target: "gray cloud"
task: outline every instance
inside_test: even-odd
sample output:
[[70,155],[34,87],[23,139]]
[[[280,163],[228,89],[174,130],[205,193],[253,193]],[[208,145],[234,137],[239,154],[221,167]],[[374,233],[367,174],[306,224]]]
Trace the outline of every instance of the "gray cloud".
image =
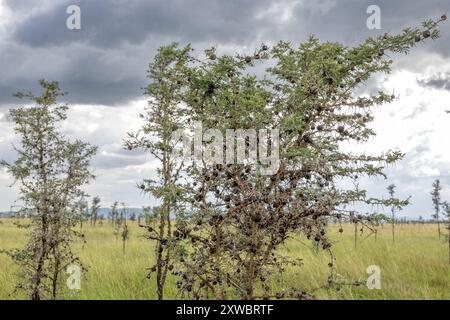
[[[424,103],[419,103],[419,105],[413,108],[413,111],[408,115],[404,117],[405,120],[414,119],[418,117],[421,114],[425,112],[426,112],[428,105]],[[421,132],[420,135],[422,135],[427,132]]]
[[[442,0],[401,2],[397,1],[377,1],[382,11],[382,31],[367,30],[366,25],[366,9],[373,1],[347,0],[343,1],[325,0],[315,2],[287,0],[275,2],[267,0],[258,1],[246,0],[223,1],[217,0],[200,1],[184,0],[150,1],[136,0],[131,2],[104,0],[90,1],[86,0],[50,2],[8,0],[4,4],[19,15],[32,12],[28,17],[8,26],[11,31],[6,42],[0,42],[0,68],[2,72],[0,83],[0,103],[12,102],[11,94],[20,89],[34,87],[35,80],[42,78],[60,81],[62,86],[71,93],[68,98],[73,102],[112,105],[121,104],[142,94],[140,88],[146,84],[145,70],[157,47],[175,40],[183,44],[190,42],[197,48],[215,45],[238,50],[248,50],[262,42],[273,43],[281,39],[290,40],[297,44],[313,33],[324,40],[340,41],[350,45],[355,44],[370,36],[387,31],[395,32],[408,25],[418,25],[422,19],[439,16],[450,9],[450,2]],[[68,30],[65,26],[67,15],[65,10],[68,4],[79,4],[82,11],[82,29],[78,31]],[[419,47],[418,52],[431,50],[447,56],[449,52],[450,34],[443,29],[442,40]]]
[[110,148],[103,146],[100,151],[98,155],[94,158],[92,165],[96,168],[101,169],[112,169],[121,168],[129,166],[143,165],[149,160],[143,152],[138,152],[134,151],[132,152],[119,149],[115,150],[110,150]]
[[428,87],[436,89],[446,90],[450,91],[450,72],[445,72],[447,73],[439,73],[427,79],[423,79],[417,81],[421,86]]
[[83,0],[76,2],[82,10],[82,29],[74,32],[65,28],[67,6],[74,3],[67,1],[61,2],[43,14],[34,16],[20,24],[15,31],[14,36],[18,41],[37,47],[70,43],[76,41],[85,42],[91,45],[110,48],[119,46],[125,43],[139,43],[147,39],[150,35],[177,38],[195,42],[201,41],[228,42],[248,40],[255,34],[254,25],[254,13],[269,5],[271,1],[265,0],[256,2],[251,0],[231,1],[191,1],[179,0],[157,1],[134,1],[130,3],[118,0],[102,0],[92,1]]

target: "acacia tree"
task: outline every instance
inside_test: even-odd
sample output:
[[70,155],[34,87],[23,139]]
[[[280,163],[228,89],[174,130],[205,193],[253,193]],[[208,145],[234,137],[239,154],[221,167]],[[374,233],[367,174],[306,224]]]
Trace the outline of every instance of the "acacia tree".
[[[392,234],[392,240],[394,244],[395,242],[395,207],[393,206],[391,206],[391,216]],[[389,193],[391,199],[394,199],[395,194],[395,190],[396,186],[394,184],[390,184],[387,189]]]
[[[383,225],[388,219],[386,215],[382,213],[373,213],[367,218],[370,220],[371,224],[374,228],[373,230],[374,234],[374,238],[375,242],[377,241],[378,227],[383,227]],[[394,198],[390,198],[394,201],[398,201]],[[406,204],[406,202],[405,202],[401,205]]]
[[127,223],[127,218],[128,214],[126,205],[122,202],[122,209],[120,214],[119,231],[120,236],[122,241],[122,250],[125,255],[126,246],[126,242],[129,238],[129,231]]
[[18,157],[14,163],[1,162],[20,185],[21,201],[23,205],[19,211],[31,219],[27,245],[22,249],[16,249],[8,252],[12,259],[21,266],[21,280],[17,287],[23,289],[32,300],[39,300],[46,297],[57,298],[60,287],[62,274],[69,264],[80,263],[71,248],[74,237],[80,235],[73,230],[77,222],[70,209],[83,192],[79,188],[93,178],[88,168],[90,160],[97,148],[78,140],[71,142],[59,131],[58,124],[67,118],[68,105],[57,105],[57,98],[64,96],[60,91],[58,83],[41,80],[42,93],[39,97],[29,93],[17,93],[18,98],[28,98],[34,105],[30,107],[22,107],[10,110],[10,116],[15,125],[15,133],[21,138],[19,147],[15,147]]
[[81,192],[74,206],[73,211],[75,214],[78,223],[80,228],[80,233],[84,232],[83,231],[84,221],[88,220],[89,214],[89,206],[88,201],[85,199],[90,196],[85,193],[86,192]]
[[118,201],[114,202],[109,213],[111,221],[111,223],[114,227],[116,224],[116,223],[118,216],[118,211],[117,206],[118,208]]
[[[155,221],[154,216],[152,213],[153,209],[151,207],[147,207],[143,206],[142,210],[142,214],[145,222],[147,225],[153,225]],[[141,225],[140,222],[139,225]]]
[[450,203],[446,201],[442,203],[442,204],[444,211],[444,213],[447,218],[447,227],[446,227],[448,231],[447,236],[448,243],[449,257],[449,265],[450,263]]
[[395,212],[398,211],[402,210],[404,206],[404,205],[401,204],[409,204],[409,201],[411,197],[409,197],[398,205],[398,202],[395,197],[395,191],[396,185],[392,184],[387,187],[390,197],[388,201],[389,203],[386,205],[390,206],[391,210],[391,219],[392,231],[392,240],[394,244],[395,242],[395,227],[396,219]]
[[181,218],[181,210],[178,201],[183,191],[178,184],[183,163],[177,164],[172,157],[172,150],[178,142],[172,140],[172,132],[183,124],[184,111],[180,106],[185,72],[185,66],[189,61],[190,46],[178,50],[176,43],[159,49],[153,61],[149,66],[148,77],[151,81],[145,92],[150,98],[145,114],[140,115],[144,122],[142,127],[137,133],[129,133],[125,143],[128,150],[143,149],[150,153],[159,161],[158,174],[158,180],[145,179],[138,186],[141,191],[148,194],[161,201],[161,205],[153,209],[157,223],[156,227],[149,225],[143,225],[148,231],[148,239],[156,241],[156,264],[150,268],[149,278],[152,272],[156,272],[156,283],[158,299],[163,299],[165,282],[171,263],[171,254],[173,247],[172,234],[173,230],[172,219],[176,217]]
[[115,203],[112,207],[116,206],[115,210],[114,226],[113,233],[117,240],[120,237],[123,241],[123,233],[125,225],[124,222],[126,222],[127,212],[126,207],[124,203],[122,203],[122,208],[119,210],[117,210],[117,203]]
[[433,205],[435,212],[432,216],[435,220],[437,222],[438,230],[438,234],[439,240],[441,236],[440,223],[440,217],[441,199],[440,192],[442,189],[439,178],[437,179],[433,182],[432,186],[433,188],[431,193]]
[[94,197],[92,201],[90,217],[91,219],[91,225],[95,227],[97,223],[98,218],[98,214],[101,206],[100,205],[101,200],[100,199],[97,195],[96,197]]
[[[392,60],[388,59],[387,52],[408,53],[411,48],[425,39],[438,37],[437,24],[445,18],[435,21],[426,21],[422,28],[406,29],[399,35],[384,34],[376,38],[370,38],[357,47],[346,47],[338,43],[321,43],[314,36],[296,48],[286,42],[280,42],[271,49],[264,45],[249,56],[218,56],[213,48],[206,51],[207,61],[198,61],[189,67],[184,78],[187,82],[182,102],[190,112],[186,114],[190,121],[201,121],[204,128],[216,128],[226,137],[226,130],[278,128],[280,133],[279,145],[278,168],[275,174],[267,175],[261,171],[267,163],[249,161],[242,163],[220,161],[214,164],[202,159],[193,162],[185,169],[189,179],[186,197],[192,213],[191,220],[179,226],[174,235],[185,249],[179,251],[177,268],[173,273],[180,278],[177,285],[181,293],[192,298],[224,298],[236,296],[243,299],[281,297],[309,298],[311,294],[304,288],[298,287],[277,292],[272,291],[268,279],[281,273],[287,264],[299,262],[278,254],[277,250],[293,234],[302,233],[318,247],[328,252],[330,272],[327,286],[336,286],[332,244],[327,235],[327,225],[330,218],[346,217],[358,222],[363,227],[370,227],[370,217],[351,209],[353,204],[361,202],[371,205],[406,205],[407,201],[368,198],[364,189],[343,189],[336,184],[339,180],[383,175],[383,166],[397,162],[404,155],[396,150],[377,156],[344,151],[340,146],[344,142],[364,143],[375,134],[367,125],[372,121],[374,107],[391,102],[395,97],[384,92],[369,96],[356,96],[355,91],[376,72],[390,72]],[[200,142],[204,148],[221,157],[229,151],[234,153],[235,147],[224,146],[214,143],[220,140],[220,134],[209,135]],[[250,73],[252,66],[267,60],[271,65],[262,79]],[[277,142],[270,138],[264,148],[259,149],[259,160],[267,151],[267,146]],[[250,148],[262,142],[263,136],[245,143]]]

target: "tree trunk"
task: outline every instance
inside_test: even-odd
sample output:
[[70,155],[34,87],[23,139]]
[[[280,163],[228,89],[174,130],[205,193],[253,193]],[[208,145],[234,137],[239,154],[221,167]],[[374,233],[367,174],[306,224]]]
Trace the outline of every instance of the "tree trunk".
[[157,278],[156,276],[157,284],[157,290],[158,300],[162,300],[163,298],[163,287],[164,285],[162,279],[163,281],[163,253],[164,247],[163,249],[162,241],[164,237],[165,221],[165,217],[161,211],[160,215],[159,228],[159,237],[156,248],[157,254]]
[[55,299],[56,299],[57,295],[57,290],[59,274],[60,262],[59,254],[57,252],[56,248],[54,248],[53,251],[55,262],[52,281],[52,298]]
[[437,218],[438,231],[438,235],[439,239],[441,238],[441,234],[440,223],[439,215]]
[[395,215],[393,210],[392,212],[392,240],[394,244],[395,242]]
[[37,268],[34,276],[33,277],[33,284],[31,296],[31,300],[41,300],[40,289],[42,274],[43,267],[44,263],[44,254],[42,251],[37,265]]

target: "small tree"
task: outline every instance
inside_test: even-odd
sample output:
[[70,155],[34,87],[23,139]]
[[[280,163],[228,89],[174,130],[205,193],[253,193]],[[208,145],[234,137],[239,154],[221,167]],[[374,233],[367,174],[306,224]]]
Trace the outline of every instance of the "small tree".
[[114,227],[118,218],[118,202],[116,201],[111,207],[111,209],[109,213],[111,222],[111,223]]
[[433,204],[435,212],[432,216],[435,221],[437,222],[438,230],[438,235],[439,239],[441,237],[440,220],[440,215],[441,199],[440,192],[442,189],[439,178],[437,179],[433,182],[432,186],[433,188],[431,193],[432,199]]
[[122,225],[124,213],[124,208],[120,209],[121,210],[117,209],[118,203],[117,206],[116,207],[116,202],[114,205],[116,208],[114,214],[114,225],[113,223],[114,230],[113,232],[117,240],[122,233]]
[[[394,244],[395,242],[395,207],[393,204],[391,207],[391,216],[392,234],[392,240]],[[395,194],[395,190],[396,186],[393,184],[392,184],[387,187],[390,197],[390,199],[394,199]]]
[[123,253],[125,254],[126,244],[126,243],[129,238],[129,231],[127,223],[128,211],[126,206],[123,202],[122,205],[122,209],[120,215],[120,223],[119,221],[120,227],[120,237],[121,235]]
[[446,227],[448,231],[446,237],[447,237],[449,256],[449,265],[450,263],[450,203],[446,201],[442,203],[442,204],[444,211],[444,215],[446,216],[447,220],[447,225]]
[[83,231],[84,222],[88,219],[89,215],[89,206],[88,201],[85,199],[90,196],[85,193],[86,192],[81,192],[75,206],[76,218],[80,228],[80,233],[84,232]]
[[144,226],[149,232],[148,238],[156,241],[156,264],[149,269],[151,273],[156,271],[156,283],[158,299],[163,299],[165,285],[168,269],[171,264],[171,252],[173,248],[172,234],[173,230],[172,218],[180,217],[179,197],[182,191],[178,184],[183,163],[177,165],[172,156],[172,151],[178,142],[172,140],[172,133],[183,124],[185,111],[180,107],[183,87],[185,80],[185,66],[189,59],[190,46],[178,50],[176,43],[168,46],[161,47],[149,67],[148,76],[151,82],[145,92],[150,98],[145,114],[140,115],[145,123],[137,133],[129,133],[125,145],[130,150],[140,148],[149,152],[159,161],[158,176],[158,181],[146,179],[138,186],[141,192],[147,193],[161,201],[161,205],[153,209],[158,225],[154,228],[148,225]]
[[122,246],[123,252],[125,255],[126,243],[129,238],[129,233],[130,235],[129,229],[127,224],[128,212],[126,205],[122,202],[122,209],[118,211],[117,212],[114,224],[114,230],[113,232],[117,240],[120,236],[120,240],[122,241]]
[[76,218],[71,210],[82,194],[80,187],[93,178],[88,168],[90,160],[96,151],[95,147],[78,140],[71,142],[59,131],[58,124],[67,118],[68,105],[57,105],[57,98],[64,96],[60,91],[58,83],[43,80],[39,81],[42,91],[40,97],[29,93],[17,93],[18,98],[28,98],[34,105],[30,107],[22,107],[10,110],[10,115],[15,125],[15,133],[21,138],[20,147],[15,147],[19,158],[13,163],[1,162],[20,185],[21,200],[23,205],[20,211],[31,218],[30,230],[25,248],[9,251],[10,256],[21,266],[21,280],[17,288],[25,290],[31,299],[38,300],[48,297],[57,298],[60,287],[62,275],[68,265],[74,263],[80,263],[71,248],[74,237],[79,235],[74,229]]
[[91,221],[91,225],[95,227],[97,223],[99,211],[101,206],[100,205],[101,199],[97,196],[93,198],[91,208],[91,215],[90,213]]
[[[148,226],[152,226],[155,222],[155,216],[153,213],[153,208],[151,207],[143,207],[142,210],[143,210],[142,212],[145,223]],[[141,224],[138,225],[142,226]]]
[[375,234],[374,239],[375,237],[375,242],[377,241],[378,227],[383,226],[383,225],[388,219],[385,214],[381,213],[373,213],[367,218],[369,218],[372,224],[375,228],[373,230]]

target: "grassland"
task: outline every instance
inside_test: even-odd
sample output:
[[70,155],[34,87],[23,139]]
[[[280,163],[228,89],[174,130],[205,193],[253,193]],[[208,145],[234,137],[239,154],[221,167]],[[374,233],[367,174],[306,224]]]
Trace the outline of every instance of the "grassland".
[[[398,225],[396,243],[392,244],[389,225],[379,230],[376,242],[374,237],[359,236],[355,250],[354,243],[353,226],[345,226],[342,236],[337,231],[337,227],[331,226],[335,247],[336,266],[338,273],[348,280],[367,279],[366,268],[370,265],[378,265],[381,269],[382,288],[378,290],[370,290],[363,286],[347,286],[339,291],[322,289],[315,293],[319,299],[450,299],[450,267],[448,263],[448,246],[443,240],[439,241],[435,225]],[[76,250],[82,260],[89,269],[86,278],[82,280],[82,289],[67,296],[66,299],[156,299],[154,281],[146,279],[146,269],[152,264],[153,256],[152,244],[142,237],[144,233],[137,225],[132,223],[130,227],[131,233],[124,255],[121,242],[115,238],[112,227],[106,221],[103,226],[92,227],[86,226],[85,231],[87,243],[83,246],[77,243]],[[328,272],[328,258],[323,252],[315,253],[309,242],[299,237],[293,239],[281,250],[293,257],[304,259],[304,265],[299,268],[288,268],[283,276],[273,279],[271,285],[275,288],[287,288],[298,285],[305,287],[319,287],[325,283]],[[6,255],[0,255],[0,299],[19,299],[25,297],[17,292],[12,294],[19,270]],[[25,239],[25,231],[14,226],[12,219],[2,219],[0,223],[0,250],[23,246]],[[174,279],[169,278],[166,294],[166,298],[177,299]]]

